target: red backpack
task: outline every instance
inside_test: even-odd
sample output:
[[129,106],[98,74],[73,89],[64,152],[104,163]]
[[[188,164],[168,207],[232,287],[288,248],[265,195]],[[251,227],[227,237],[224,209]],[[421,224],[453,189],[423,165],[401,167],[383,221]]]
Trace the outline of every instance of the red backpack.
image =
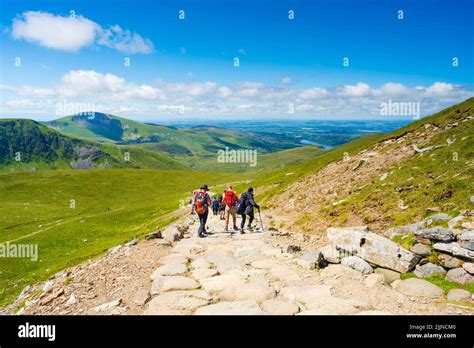
[[234,191],[226,191],[225,194],[224,200],[227,206],[232,207],[236,205],[236,195]]
[[195,196],[195,210],[198,214],[202,214],[205,213],[208,209],[208,200],[207,198],[208,196],[206,192],[198,192]]

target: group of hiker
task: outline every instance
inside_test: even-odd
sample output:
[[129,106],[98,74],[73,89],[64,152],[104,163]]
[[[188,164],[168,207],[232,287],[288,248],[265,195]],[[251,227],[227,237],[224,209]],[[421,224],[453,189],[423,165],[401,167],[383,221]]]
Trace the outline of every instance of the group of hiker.
[[[254,219],[254,208],[260,211],[260,206],[254,201],[254,190],[251,186],[239,197],[229,184],[221,195],[215,196],[212,200],[208,192],[209,190],[208,185],[202,185],[199,190],[194,195],[192,202],[192,209],[191,214],[197,213],[200,222],[198,230],[198,235],[202,238],[207,237],[206,225],[210,208],[214,216],[219,216],[220,220],[225,220],[225,226],[224,231],[228,232],[230,216],[232,216],[233,228],[234,231],[240,231],[241,235],[245,233],[244,228],[248,216],[248,222],[247,229],[252,232],[252,223]],[[240,230],[237,224],[237,214],[242,216]]]

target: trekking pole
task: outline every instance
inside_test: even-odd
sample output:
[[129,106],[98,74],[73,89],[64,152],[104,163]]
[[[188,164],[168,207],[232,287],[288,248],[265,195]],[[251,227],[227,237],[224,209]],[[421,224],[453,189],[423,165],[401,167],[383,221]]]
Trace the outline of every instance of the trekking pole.
[[262,232],[264,232],[263,223],[261,216],[260,209],[258,209],[258,212],[261,225]]

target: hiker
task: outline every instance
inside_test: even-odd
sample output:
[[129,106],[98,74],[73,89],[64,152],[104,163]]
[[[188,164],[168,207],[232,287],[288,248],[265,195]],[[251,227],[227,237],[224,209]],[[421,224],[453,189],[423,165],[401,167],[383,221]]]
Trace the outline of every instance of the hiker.
[[220,220],[224,220],[226,218],[224,217],[225,211],[225,207],[226,207],[224,198],[225,196],[225,190],[224,190],[222,195],[218,196],[220,197],[219,203],[221,204],[219,206]]
[[214,217],[215,216],[218,214],[219,206],[219,202],[215,196],[212,201],[211,206],[213,213]]
[[209,211],[208,211],[211,201],[208,192],[207,194],[208,189],[208,185],[202,185],[199,191],[195,194],[192,209],[191,214],[197,213],[199,217],[200,223],[198,230],[198,236],[201,238],[207,237],[206,232],[206,224],[208,216]]
[[236,206],[239,201],[237,194],[233,191],[232,186],[229,185],[225,191],[224,190],[224,194],[223,198],[225,203],[225,227],[224,231],[228,232],[229,216],[232,215],[233,223],[233,228],[234,230],[238,230],[238,228],[236,224]]
[[238,214],[242,215],[241,228],[241,234],[245,234],[244,229],[246,219],[247,214],[249,218],[248,225],[248,230],[253,231],[251,225],[254,219],[254,208],[260,211],[259,205],[255,203],[254,198],[253,187],[249,187],[247,191],[242,194],[240,198],[240,203],[237,210]]

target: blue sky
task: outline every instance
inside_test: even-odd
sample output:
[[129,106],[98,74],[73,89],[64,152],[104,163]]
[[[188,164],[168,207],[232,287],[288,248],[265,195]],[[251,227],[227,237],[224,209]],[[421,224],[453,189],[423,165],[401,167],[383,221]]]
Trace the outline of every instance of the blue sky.
[[[436,1],[397,1],[393,0],[329,1],[196,1],[25,1],[1,0],[1,26],[0,117],[58,118],[57,104],[92,105],[98,110],[138,119],[155,120],[167,118],[289,117],[310,118],[363,118],[380,117],[380,104],[390,99],[396,102],[420,102],[421,113],[425,115],[473,95],[474,6],[472,0]],[[185,11],[184,21],[178,18],[180,9]],[[288,19],[288,10],[294,10],[294,19]],[[343,57],[349,58],[349,66],[343,67]],[[15,67],[15,58],[21,58],[21,66]],[[452,63],[455,56],[460,63],[455,68]],[[127,56],[131,66],[123,66]],[[241,66],[233,66],[236,56]],[[399,10],[403,10],[403,19],[399,19]],[[70,10],[75,11],[75,18],[70,17]],[[56,30],[47,30],[55,25]]]

